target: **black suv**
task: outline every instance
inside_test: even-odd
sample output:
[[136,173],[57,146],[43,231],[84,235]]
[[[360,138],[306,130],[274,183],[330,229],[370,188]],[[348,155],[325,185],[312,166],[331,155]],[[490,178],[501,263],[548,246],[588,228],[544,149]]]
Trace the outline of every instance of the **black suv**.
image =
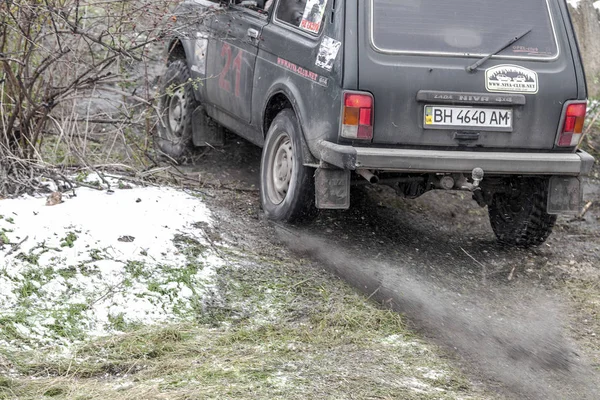
[[582,192],[580,178],[590,172],[594,159],[579,148],[586,111],[586,82],[579,51],[565,0],[418,0],[264,0],[235,2],[198,0],[181,3],[173,17],[177,22],[167,49],[168,68],[162,80],[158,147],[173,159],[182,156],[190,147],[222,144],[224,127],[263,148],[260,195],[263,210],[270,219],[292,222],[312,214],[314,208],[344,209],[350,207],[350,184],[358,179],[394,187],[401,196],[415,198],[432,189],[471,191],[479,206],[488,206],[491,225],[500,242],[525,247],[542,243],[551,233],[557,214],[579,212]]

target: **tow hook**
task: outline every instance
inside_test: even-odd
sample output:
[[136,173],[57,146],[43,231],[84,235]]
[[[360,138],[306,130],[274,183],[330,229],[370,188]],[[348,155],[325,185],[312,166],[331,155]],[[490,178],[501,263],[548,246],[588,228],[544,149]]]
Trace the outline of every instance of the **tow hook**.
[[482,180],[484,176],[484,172],[482,168],[474,168],[472,172],[473,188],[472,193],[473,191],[473,199],[477,202],[480,207],[486,207],[486,202],[484,198],[483,193],[479,185]]
[[461,175],[456,185],[462,190],[467,190],[473,192],[476,190],[480,190],[479,186],[481,181],[482,181],[484,176],[484,170],[478,167],[472,170],[472,179],[473,183],[468,182],[465,176],[461,174]]
[[472,174],[473,185],[474,189],[472,190],[481,190],[479,187],[480,182],[483,180],[484,176],[484,172],[482,168],[477,167],[473,169]]
[[484,177],[484,172],[482,168],[477,167],[472,170],[472,183],[468,182],[463,175],[459,185],[462,190],[467,190],[473,192],[473,198],[481,207],[485,207],[486,203],[481,189],[480,184]]

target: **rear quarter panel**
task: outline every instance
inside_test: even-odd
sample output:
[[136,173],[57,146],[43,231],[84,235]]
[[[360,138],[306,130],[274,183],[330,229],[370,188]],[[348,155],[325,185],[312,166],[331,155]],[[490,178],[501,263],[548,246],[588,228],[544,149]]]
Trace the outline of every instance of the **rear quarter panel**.
[[264,112],[270,98],[277,93],[284,93],[291,102],[301,125],[306,142],[314,156],[318,155],[316,143],[322,139],[333,140],[337,139],[341,102],[341,87],[343,44],[339,50],[330,71],[317,65],[316,61],[322,41],[326,37],[343,42],[343,0],[336,0],[336,5],[334,10],[334,0],[328,0],[324,17],[324,25],[319,36],[313,36],[302,32],[272,18],[269,24],[263,29],[256,66],[255,85],[253,96],[253,121],[260,121],[260,129],[263,125]]

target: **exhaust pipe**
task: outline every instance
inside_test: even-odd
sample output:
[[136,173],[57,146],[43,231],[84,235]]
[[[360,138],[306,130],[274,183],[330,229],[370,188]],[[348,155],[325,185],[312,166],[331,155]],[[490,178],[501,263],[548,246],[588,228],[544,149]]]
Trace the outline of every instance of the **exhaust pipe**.
[[379,182],[379,178],[370,171],[366,169],[360,169],[356,170],[357,173],[358,174],[364,178],[370,183],[372,184],[376,184]]

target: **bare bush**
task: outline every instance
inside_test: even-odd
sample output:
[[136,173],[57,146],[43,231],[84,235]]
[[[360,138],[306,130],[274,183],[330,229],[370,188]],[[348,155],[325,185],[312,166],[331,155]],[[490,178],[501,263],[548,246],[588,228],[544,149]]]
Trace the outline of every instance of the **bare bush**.
[[163,62],[164,36],[174,23],[168,15],[180,0],[108,0],[104,1],[74,0],[1,0],[0,9],[0,195],[10,196],[37,189],[40,176],[60,177],[54,165],[79,165],[88,166],[118,162],[141,168],[148,162],[145,155],[149,145],[148,136],[153,130],[155,123],[153,84]]

